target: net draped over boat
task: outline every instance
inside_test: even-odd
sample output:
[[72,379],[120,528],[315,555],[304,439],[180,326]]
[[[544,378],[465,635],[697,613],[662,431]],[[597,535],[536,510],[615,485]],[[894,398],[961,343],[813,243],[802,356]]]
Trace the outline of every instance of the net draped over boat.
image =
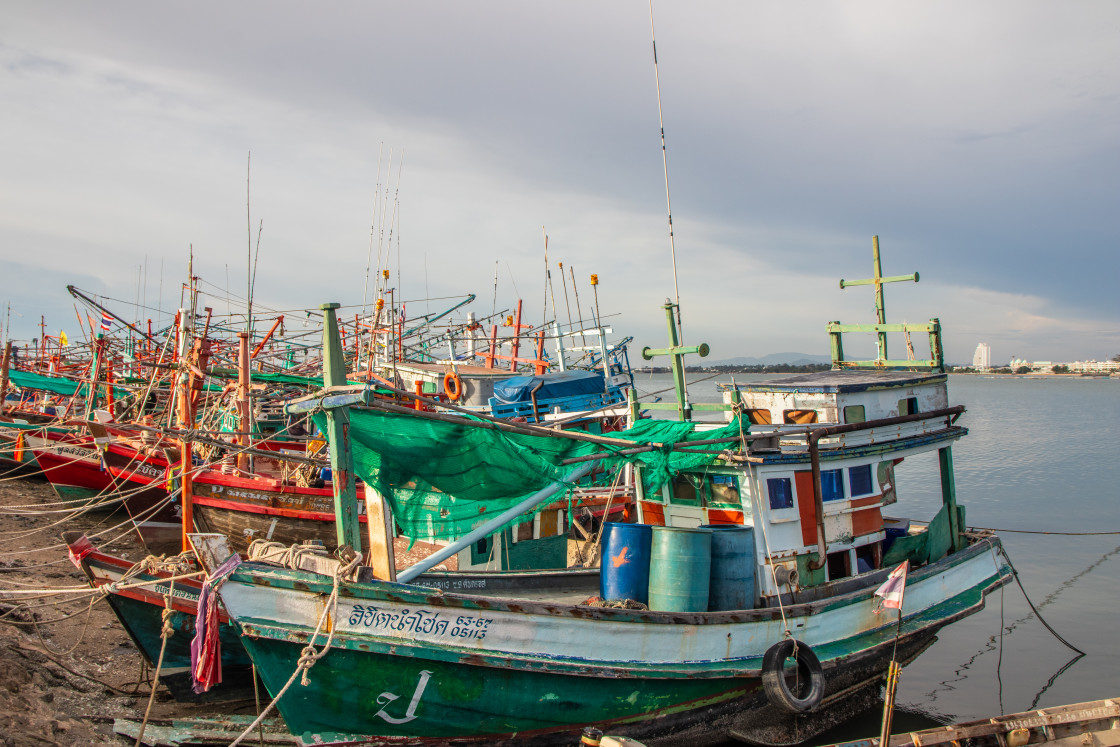
[[[712,452],[735,447],[748,426],[737,419],[717,429],[697,431],[693,423],[662,420],[644,420],[628,430],[608,434],[611,439],[622,439],[638,447],[653,443],[666,446],[634,455],[617,455],[618,451],[631,447],[547,436],[527,435],[471,425],[355,407],[349,411],[352,448],[356,475],[385,496],[403,533],[412,539],[453,540],[557,481],[566,482],[567,477],[580,463],[564,465],[563,460],[610,452],[603,460],[606,472],[583,480],[580,485],[611,483],[616,467],[625,462],[637,464],[646,493],[656,492],[678,471],[702,468],[718,459],[718,453],[690,453],[672,449],[672,443],[721,438],[721,443],[704,445],[701,449]],[[320,430],[326,430],[326,416],[320,412],[313,417]],[[533,517],[530,511],[512,524]]]

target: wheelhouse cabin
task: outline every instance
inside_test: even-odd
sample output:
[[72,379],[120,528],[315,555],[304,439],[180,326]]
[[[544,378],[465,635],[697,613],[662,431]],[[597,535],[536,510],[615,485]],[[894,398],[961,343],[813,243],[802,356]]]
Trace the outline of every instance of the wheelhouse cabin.
[[959,548],[962,509],[955,505],[950,445],[967,431],[953,423],[961,408],[948,408],[946,374],[905,371],[837,369],[743,385],[725,393],[725,401],[750,424],[748,453],[728,455],[702,471],[681,472],[656,495],[639,494],[640,522],[681,527],[743,523],[753,527],[758,590],[763,606],[789,591],[798,600],[820,586],[896,564],[908,557],[918,565],[921,553],[906,552],[903,543],[890,552],[900,538],[924,534],[925,526],[912,528],[906,519],[890,518],[897,500],[895,470],[905,458],[934,450],[940,453],[942,491],[951,530],[921,539],[952,543],[940,553]]

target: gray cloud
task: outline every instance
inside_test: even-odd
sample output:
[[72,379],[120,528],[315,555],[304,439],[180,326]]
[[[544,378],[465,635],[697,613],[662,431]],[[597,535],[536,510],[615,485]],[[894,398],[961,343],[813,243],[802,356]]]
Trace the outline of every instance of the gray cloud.
[[[283,308],[360,297],[381,155],[381,205],[400,173],[398,240],[404,289],[411,297],[477,292],[482,306],[509,305],[518,291],[540,315],[541,225],[551,233],[554,259],[602,276],[607,303],[625,314],[615,327],[661,338],[660,303],[672,288],[646,5],[482,3],[245,3],[50,5],[14,1],[0,35],[0,87],[9,115],[0,122],[0,258],[42,284],[39,304],[64,294],[53,273],[71,267],[124,298],[134,297],[137,268],[162,257],[167,275],[181,276],[191,244],[202,272],[218,286],[243,287],[250,231],[264,221],[258,291]],[[1120,353],[1114,284],[1120,226],[1113,216],[1119,168],[1120,52],[1114,36],[1120,10],[1115,4],[836,2],[656,4],[658,47],[682,294],[690,329],[709,338],[722,357],[824,347],[824,321],[870,317],[868,301],[837,290],[836,280],[869,274],[871,234],[882,236],[886,273],[922,273],[918,287],[890,289],[889,307],[911,319],[950,315],[944,303],[988,292],[949,336],[950,355],[966,359],[979,339],[1007,339],[1019,355],[1058,359]],[[246,220],[246,157],[252,154],[252,219]],[[0,301],[18,298],[6,269]],[[500,302],[489,299],[498,261]]]

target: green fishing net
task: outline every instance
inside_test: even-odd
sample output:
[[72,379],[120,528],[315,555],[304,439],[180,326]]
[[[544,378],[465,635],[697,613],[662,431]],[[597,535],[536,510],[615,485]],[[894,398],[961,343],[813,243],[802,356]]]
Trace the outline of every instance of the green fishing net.
[[[606,434],[609,438],[627,441],[627,445],[609,445],[549,436],[523,435],[470,424],[483,421],[466,417],[459,423],[375,410],[351,408],[349,412],[353,458],[357,476],[384,495],[402,532],[413,539],[453,540],[555,482],[568,482],[570,487],[612,484],[618,467],[627,462],[639,465],[642,484],[647,493],[658,491],[665,482],[682,470],[704,467],[718,459],[718,453],[690,453],[671,448],[674,443],[684,446],[690,441],[718,439],[722,442],[697,448],[713,452],[734,447],[748,426],[737,421],[714,429],[697,431],[694,423],[645,419],[629,430]],[[568,477],[582,463],[562,464],[565,460],[603,454],[602,470],[572,484]],[[659,448],[633,455],[619,455],[619,450],[659,443]],[[326,416],[321,411],[313,417],[320,430],[326,431]],[[519,520],[533,517],[530,511]]]

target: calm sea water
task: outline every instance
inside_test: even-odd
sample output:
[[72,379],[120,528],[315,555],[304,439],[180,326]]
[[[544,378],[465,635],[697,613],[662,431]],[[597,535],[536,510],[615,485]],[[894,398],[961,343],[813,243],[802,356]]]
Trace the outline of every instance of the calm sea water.
[[[949,378],[950,402],[969,408],[960,422],[970,430],[953,448],[959,502],[967,507],[968,525],[1056,534],[1000,533],[1026,591],[1045,620],[1064,638],[1087,653],[1080,657],[1055,639],[1032,613],[1015,583],[990,596],[985,610],[943,629],[934,645],[903,671],[896,702],[906,712],[896,717],[896,731],[1120,695],[1120,644],[1113,636],[1120,623],[1120,380],[1073,377],[993,377],[954,375]],[[897,470],[899,502],[892,513],[929,521],[941,505],[936,453],[906,460]],[[877,735],[880,713],[873,711],[813,741],[817,744]],[[729,377],[701,381],[697,373],[688,377],[693,401],[719,401],[716,381],[729,382]],[[638,375],[635,382],[641,394],[670,388],[664,397],[672,399],[671,378],[661,375]],[[1070,536],[1060,532],[1116,532],[1110,535]],[[761,380],[764,376],[736,376],[737,381]]]

